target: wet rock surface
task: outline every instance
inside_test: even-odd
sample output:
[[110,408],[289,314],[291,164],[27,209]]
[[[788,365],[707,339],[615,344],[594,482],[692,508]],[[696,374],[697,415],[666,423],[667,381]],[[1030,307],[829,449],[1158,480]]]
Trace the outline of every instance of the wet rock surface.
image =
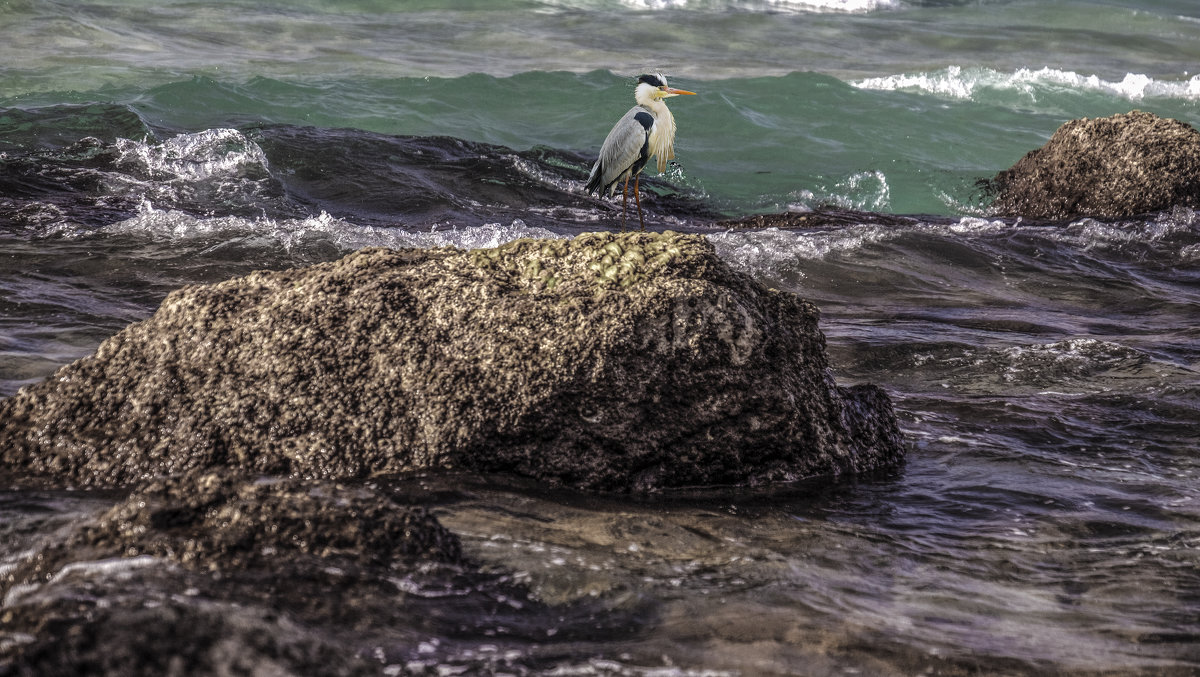
[[196,473],[151,481],[68,540],[40,554],[30,571],[17,570],[7,575],[11,584],[19,578],[44,578],[81,552],[124,557],[148,556],[169,559],[187,567],[203,570],[244,569],[281,558],[293,562],[313,558],[356,566],[385,566],[394,562],[423,560],[459,565],[463,561],[458,538],[444,528],[424,508],[399,504],[377,491],[327,482],[261,478],[253,481],[231,473]]
[[281,619],[279,613],[230,603],[185,603],[165,594],[160,600],[145,596],[152,588],[144,578],[138,590],[142,600],[86,610],[69,600],[69,593],[117,597],[134,591],[101,585],[65,589],[61,584],[55,586],[61,594],[39,604],[21,605],[8,612],[7,626],[30,631],[30,643],[19,645],[7,658],[0,650],[0,674],[27,677],[57,675],[98,675],[147,676],[301,674],[340,676],[380,675],[380,666],[371,664],[342,645],[334,644],[301,626]]
[[1120,218],[1178,207],[1196,208],[1200,203],[1200,133],[1186,123],[1139,111],[1102,118],[1072,120],[1061,126],[1044,146],[1027,154],[1009,169],[999,173],[988,184],[988,190],[996,195],[992,209],[998,215],[1023,217],[1042,220],[1062,220],[1080,217]]
[[644,490],[712,484],[756,484],[868,471],[898,463],[904,450],[888,397],[874,386],[838,387],[829,372],[816,308],[790,294],[770,290],[722,262],[704,238],[668,233],[594,233],[570,240],[520,240],[492,250],[364,250],[328,264],[277,272],[261,272],[219,284],[184,288],[168,296],[154,316],[105,341],[96,353],[0,403],[0,453],[10,469],[80,485],[113,486],[213,468],[308,478],[341,478],[439,468],[517,474],[550,484],[593,490]]
[[812,211],[756,214],[734,219],[720,221],[714,224],[724,228],[742,230],[777,228],[782,230],[797,229],[812,229],[835,228],[865,224],[884,226],[909,226],[921,222],[951,221],[945,217],[927,216],[918,217],[829,207],[816,209]]
[[[251,478],[219,473],[191,473],[153,482],[94,515],[47,534],[0,572],[0,675],[208,675],[253,674],[374,675],[423,674],[421,659],[434,652],[418,638],[499,635],[517,641],[634,632],[654,614],[641,604],[614,615],[587,601],[571,601],[548,608],[504,570],[491,571],[463,556],[459,539],[415,502],[430,502],[430,495],[373,483],[350,485],[324,481]],[[504,657],[486,656],[459,664],[487,671]],[[446,647],[434,662],[454,656],[454,647]]]
[[398,504],[378,490],[320,482],[248,480],[232,474],[192,474],[152,482],[94,519],[76,523],[63,539],[46,539],[0,577],[8,644],[0,652],[0,674],[31,675],[85,674],[128,675],[311,674],[348,675],[379,674],[379,667],[362,659],[358,642],[330,642],[334,627],[354,628],[356,616],[367,612],[387,615],[384,602],[400,607],[404,597],[386,580],[435,565],[458,571],[463,563],[459,540],[422,508]]

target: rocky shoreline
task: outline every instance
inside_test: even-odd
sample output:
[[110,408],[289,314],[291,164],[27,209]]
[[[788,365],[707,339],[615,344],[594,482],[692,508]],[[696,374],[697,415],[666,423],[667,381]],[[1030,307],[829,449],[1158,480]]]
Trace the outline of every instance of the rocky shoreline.
[[[903,461],[905,445],[888,395],[875,385],[838,386],[831,374],[815,306],[729,269],[703,237],[666,233],[589,233],[570,240],[520,240],[492,250],[362,250],[333,263],[254,275],[171,293],[157,313],[104,342],[96,352],[0,403],[0,462],[11,485],[118,488],[114,504],[33,544],[18,561],[1,569],[0,675],[95,674],[381,674],[423,674],[401,646],[367,656],[378,624],[412,625],[442,636],[472,629],[440,626],[438,607],[454,600],[422,589],[465,589],[484,609],[480,622],[516,613],[532,640],[618,628],[631,632],[647,613],[636,607],[619,619],[577,600],[551,609],[511,575],[465,556],[458,536],[440,524],[420,494],[388,486],[385,478],[459,473],[573,491],[642,495],[716,485],[757,490],[816,478],[816,484],[892,468]],[[1122,212],[1083,197],[1030,197],[1046,168],[1036,151],[992,182],[998,213],[1035,219],[1110,218],[1194,203],[1195,176],[1163,194],[1118,181],[1151,201],[1124,200]],[[907,216],[832,211],[807,214],[761,215],[723,224],[733,228],[808,228],[852,222],[909,223]],[[1166,133],[1174,170],[1195,132],[1133,114],[1087,128],[1134,139],[1140,124]],[[1109,143],[1118,169],[1148,170],[1118,145]],[[1078,139],[1083,122],[1059,132]]]
[[[40,544],[0,577],[7,626],[19,639],[5,647],[0,674],[179,674],[216,674],[241,666],[273,665],[289,673],[366,674],[372,671],[353,641],[342,647],[279,625],[293,622],[330,628],[401,613],[403,596],[390,579],[490,579],[461,553],[461,543],[420,505],[404,504],[362,482],[372,475],[461,470],[587,491],[647,492],[707,485],[755,486],[867,472],[902,461],[904,444],[888,396],[873,385],[837,386],[829,370],[816,308],[794,296],[765,288],[721,261],[705,238],[671,233],[594,233],[568,240],[517,241],[493,250],[367,250],[304,269],[262,273],[171,293],[154,316],[105,341],[96,352],[0,403],[0,457],[11,476],[81,487],[123,487],[133,492],[106,512],[73,526],[62,542]],[[151,610],[143,607],[122,585],[136,585],[163,597]],[[498,582],[507,598],[533,609],[527,589]],[[115,580],[87,575],[97,566],[125,569]],[[176,597],[209,598],[203,606]],[[81,597],[122,603],[73,602]]]

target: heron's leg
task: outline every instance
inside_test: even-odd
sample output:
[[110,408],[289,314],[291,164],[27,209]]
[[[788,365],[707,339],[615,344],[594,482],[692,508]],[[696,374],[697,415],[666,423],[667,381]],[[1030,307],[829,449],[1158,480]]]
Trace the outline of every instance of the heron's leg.
[[629,176],[627,176],[623,185],[623,208],[622,231],[626,230],[627,213],[628,191]]
[[640,206],[640,196],[639,189],[640,175],[635,178],[635,198],[641,231],[645,231],[645,227]]

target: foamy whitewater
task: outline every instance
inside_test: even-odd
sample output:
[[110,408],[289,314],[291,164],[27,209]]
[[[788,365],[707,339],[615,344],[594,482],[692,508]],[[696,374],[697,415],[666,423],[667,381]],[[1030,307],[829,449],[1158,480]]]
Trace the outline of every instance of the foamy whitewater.
[[[886,9],[893,9],[901,6],[901,1],[895,0],[750,0],[719,2],[708,0],[622,0],[621,5],[633,10],[714,10],[760,12],[830,12],[863,13]],[[564,0],[547,4],[554,6],[574,9],[601,8],[609,3]]]
[[[893,398],[910,450],[895,473],[771,493],[715,490],[668,498],[578,496],[434,477],[373,479],[419,496],[493,578],[396,576],[372,582],[395,613],[342,624],[306,622],[273,597],[223,599],[173,587],[181,574],[162,558],[80,556],[43,580],[9,586],[5,578],[123,497],[117,492],[30,490],[0,473],[0,675],[21,674],[32,646],[56,646],[87,613],[169,606],[262,626],[264,646],[339,646],[384,674],[673,675],[881,674],[1195,675],[1200,669],[1200,216],[1183,207],[1135,219],[1044,224],[994,216],[978,185],[1044,142],[1066,120],[1142,110],[1200,125],[1200,7],[1191,1],[628,0],[454,2],[38,2],[15,0],[0,13],[0,398],[43,380],[154,310],[175,288],[333,260],[364,247],[494,247],[521,237],[558,238],[622,226],[621,202],[587,196],[582,186],[605,134],[631,104],[635,76],[657,69],[697,96],[669,100],[678,125],[675,162],[662,176],[648,168],[641,182],[648,227],[701,233],[735,269],[816,304],[838,384],[877,383]],[[733,229],[722,220],[760,213],[815,213],[834,208],[910,216],[885,222],[858,216],[800,229]],[[525,585],[536,604],[520,606],[506,589]]]
[[1193,101],[1200,97],[1200,74],[1185,80],[1160,81],[1143,74],[1128,73],[1119,81],[1107,81],[1096,75],[1086,75],[1045,67],[1035,70],[1023,68],[1011,73],[1004,73],[982,68],[965,69],[955,64],[937,72],[894,75],[862,79],[851,84],[864,89],[913,91],[933,94],[955,99],[976,100],[977,95],[986,92],[1014,92],[1025,96],[1030,103],[1035,103],[1040,95],[1094,92],[1135,102],[1151,99],[1169,99]]

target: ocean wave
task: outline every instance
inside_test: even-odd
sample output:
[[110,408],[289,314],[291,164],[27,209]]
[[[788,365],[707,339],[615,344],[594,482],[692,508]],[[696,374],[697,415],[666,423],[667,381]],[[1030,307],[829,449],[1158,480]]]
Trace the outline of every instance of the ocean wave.
[[886,174],[877,170],[856,173],[838,181],[831,186],[821,185],[795,192],[791,197],[795,200],[788,205],[789,211],[805,211],[824,205],[831,205],[844,209],[868,211],[888,211],[891,206],[891,191]]
[[640,10],[684,10],[758,12],[767,13],[865,13],[901,8],[903,3],[899,0],[554,0],[543,3],[550,6],[572,9],[594,9],[617,8]]
[[856,251],[865,246],[894,238],[900,233],[899,229],[863,224],[836,230],[808,232],[770,228],[760,230],[738,231],[734,230],[708,234],[707,238],[715,247],[719,256],[735,267],[753,275],[761,275],[766,272],[806,276],[801,267],[804,261],[822,260],[831,254]]
[[708,238],[723,259],[751,274],[761,274],[766,271],[799,273],[803,277],[803,271],[798,270],[799,264],[806,261],[821,261],[832,255],[851,253],[869,246],[888,242],[909,234],[949,238],[964,237],[982,237],[1009,232],[1013,227],[1001,221],[974,217],[963,217],[956,221],[941,223],[916,223],[911,226],[880,225],[865,223],[839,228],[810,231],[769,228],[758,230],[734,230],[708,234]]
[[323,212],[314,217],[277,219],[264,217],[246,218],[236,216],[200,217],[178,210],[157,208],[145,199],[135,216],[112,224],[101,229],[104,234],[142,236],[158,242],[179,243],[198,242],[211,247],[211,240],[218,240],[218,246],[235,240],[266,248],[280,248],[290,254],[315,246],[331,245],[343,253],[369,247],[410,248],[432,248],[450,246],[468,249],[496,247],[520,238],[553,238],[562,236],[542,228],[528,226],[518,218],[509,224],[491,223],[476,227],[412,231],[397,227],[385,227],[356,224]]
[[1200,74],[1185,80],[1159,80],[1143,74],[1129,73],[1120,81],[1105,80],[1096,75],[1087,75],[1046,67],[1037,70],[1022,68],[1009,73],[986,68],[964,68],[960,66],[951,66],[937,71],[868,78],[849,83],[860,89],[921,92],[959,100],[977,100],[981,93],[988,91],[1015,91],[1035,99],[1039,94],[1065,90],[1077,92],[1093,92],[1133,101],[1148,99],[1177,99],[1189,101],[1200,100]]
[[1101,372],[1135,371],[1150,360],[1145,354],[1116,342],[1089,338],[1073,338],[1048,344],[1036,344],[989,350],[988,360],[1005,382],[1039,386],[1055,384],[1064,379],[1083,379]]
[[116,139],[116,148],[119,154],[118,164],[131,164],[150,175],[180,180],[195,181],[232,175],[237,176],[249,173],[265,176],[269,174],[267,158],[262,149],[237,129],[219,128],[195,133],[177,135],[156,144],[122,138]]
[[1070,223],[1065,227],[1051,231],[1048,237],[1086,252],[1100,253],[1105,252],[1117,253],[1127,257],[1142,260],[1193,262],[1200,256],[1200,216],[1194,210],[1179,207],[1169,212],[1164,212],[1149,220],[1133,220],[1109,222],[1086,218]]
[[97,169],[86,169],[109,194],[137,202],[148,200],[156,204],[195,211],[210,211],[214,208],[260,210],[264,205],[281,202],[282,194],[279,185],[274,181],[266,155],[261,147],[237,129],[217,128],[198,132],[181,134],[158,141],[117,138],[111,148],[111,165]]
[[1091,337],[1074,337],[1048,343],[1035,343],[998,347],[934,346],[931,351],[914,353],[911,357],[911,367],[922,372],[926,378],[952,387],[987,392],[1012,392],[1016,389],[1029,389],[1033,392],[1067,394],[1064,388],[1074,394],[1102,391],[1095,383],[1098,376],[1127,379],[1144,378],[1152,380],[1168,375],[1188,375],[1187,368],[1155,360],[1144,352],[1118,342]]

